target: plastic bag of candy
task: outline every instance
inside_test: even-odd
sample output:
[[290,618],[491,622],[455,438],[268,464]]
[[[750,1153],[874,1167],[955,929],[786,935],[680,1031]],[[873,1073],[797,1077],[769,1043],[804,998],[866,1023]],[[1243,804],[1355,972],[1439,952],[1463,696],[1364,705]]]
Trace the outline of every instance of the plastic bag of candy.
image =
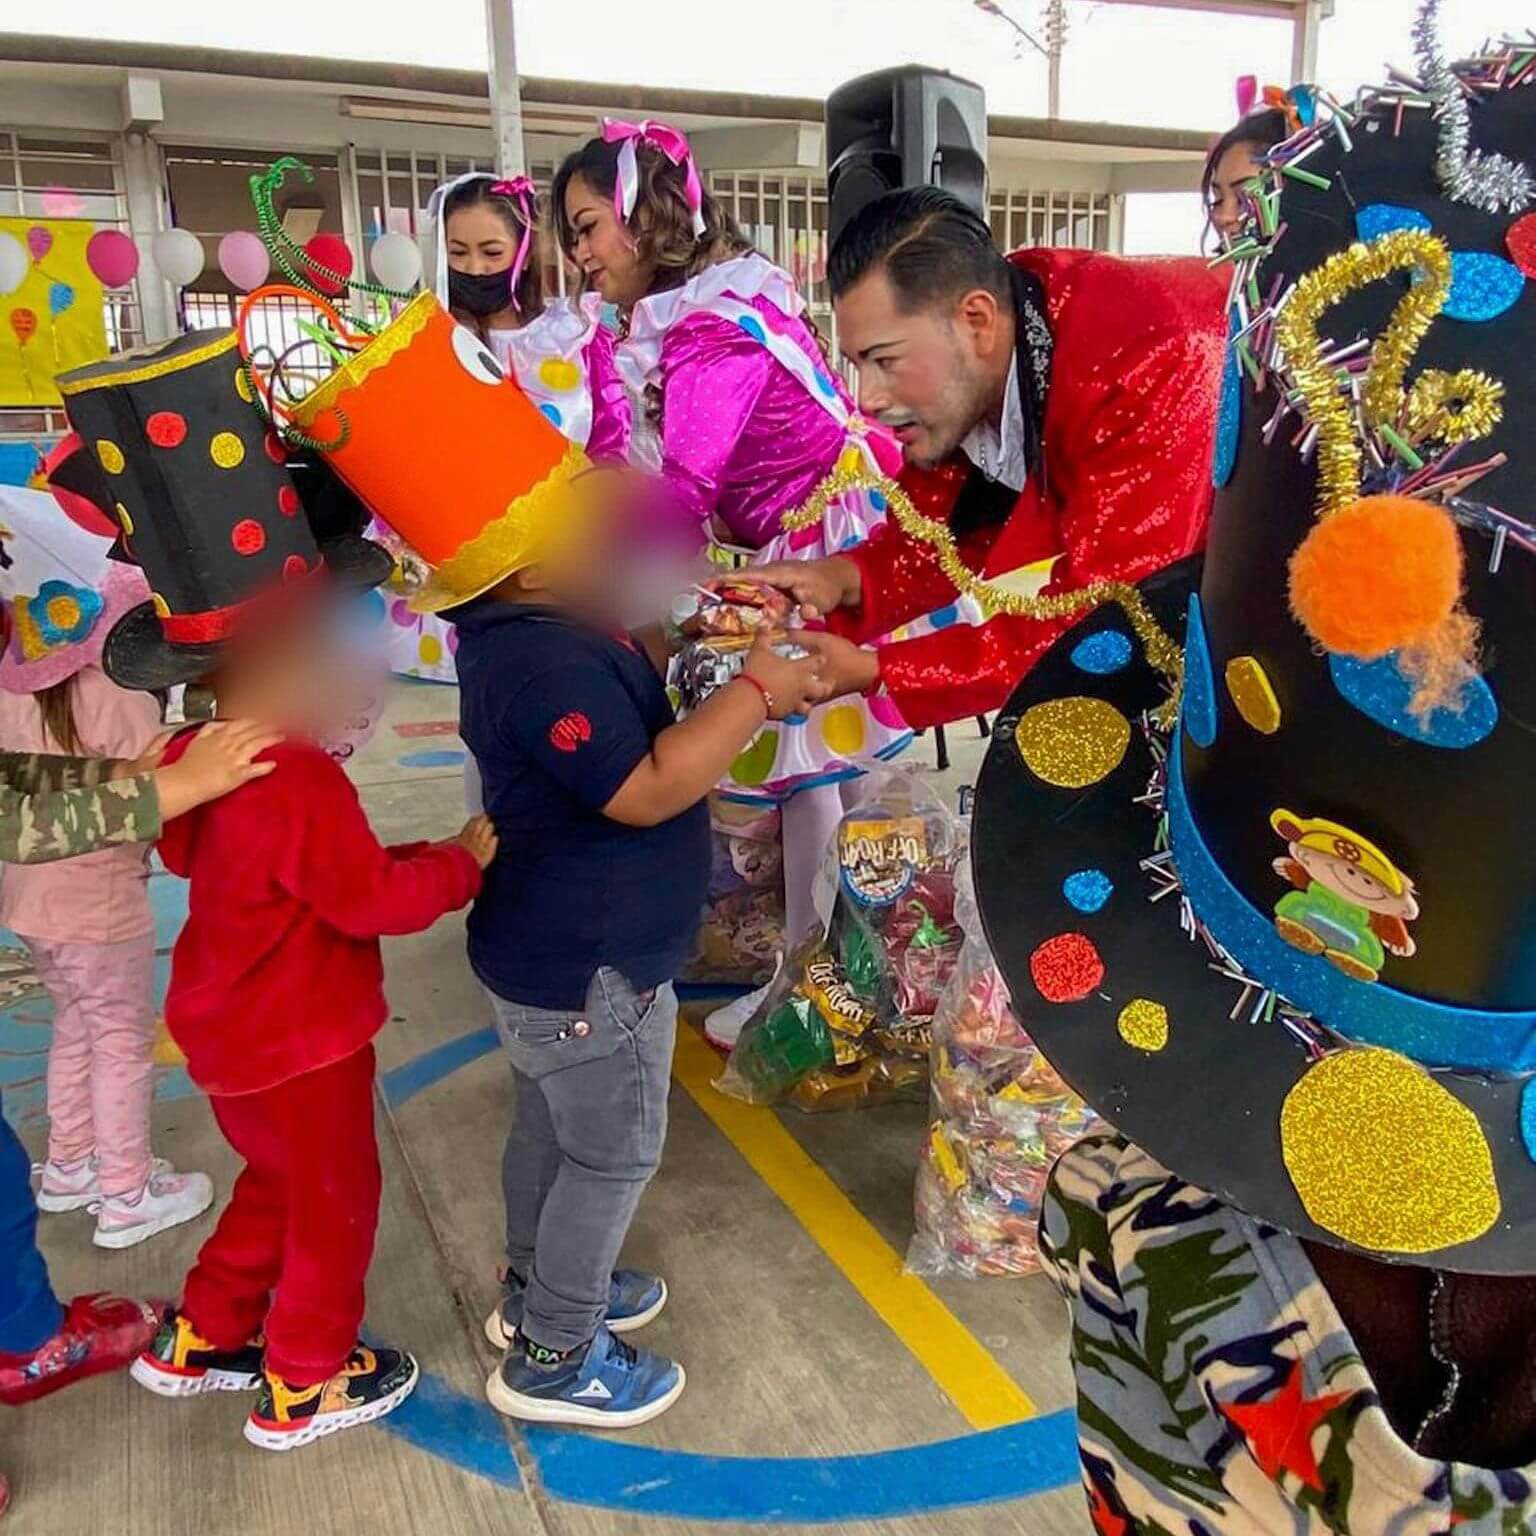
[[1057,1156],[1099,1126],[1092,1111],[1061,1080],[1014,1015],[1007,990],[980,929],[966,871],[954,904],[966,937],[932,1020],[932,1121],[922,1149],[914,1197],[916,1231],[908,1252],[908,1268],[923,1275],[1024,1275],[1038,1270],[1037,1223],[1046,1177]]
[[682,980],[761,984],[772,976],[776,957],[783,951],[785,914],[780,810],[776,806],[736,802],[715,793],[709,799],[713,856],[706,901],[693,957],[683,967]]
[[932,1015],[961,951],[962,934],[955,913],[955,877],[965,853],[964,828],[931,787],[908,771],[888,770],[872,776],[860,805],[844,814],[819,872],[817,906],[825,921],[792,953],[744,1031],[718,1084],[722,1091],[756,1104],[787,1100],[802,1109],[819,1112],[924,1096],[927,1087]]

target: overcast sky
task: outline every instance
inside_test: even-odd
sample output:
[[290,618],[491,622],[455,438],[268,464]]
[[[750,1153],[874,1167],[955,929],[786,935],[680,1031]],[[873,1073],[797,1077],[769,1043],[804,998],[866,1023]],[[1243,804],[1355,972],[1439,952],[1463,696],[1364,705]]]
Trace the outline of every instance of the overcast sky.
[[[751,7],[715,0],[495,0],[515,8],[520,74],[561,78],[818,96],[856,74],[898,63],[929,63],[983,83],[994,113],[1046,115],[1046,73],[1043,60],[999,20],[978,11],[972,0],[777,0]],[[1237,76],[1282,82],[1288,77],[1291,33],[1284,22],[1085,0],[1068,0],[1069,32],[1063,71],[1063,116],[1081,119],[1214,130],[1231,122]],[[58,0],[29,14],[54,33],[485,68],[485,0],[437,0],[409,5],[409,23],[390,25],[381,0],[327,0],[299,11],[197,0]],[[1336,0],[1336,16],[1322,24],[1318,79],[1341,95],[1382,76],[1388,62],[1412,68],[1409,28],[1418,0]],[[1196,200],[1188,197],[1137,197],[1128,207],[1126,245],[1132,251],[1193,250],[1202,220]],[[1468,52],[1488,34],[1536,24],[1536,0],[1443,0],[1446,41],[1452,54]],[[997,0],[1020,25],[1039,35],[1043,0]],[[22,0],[0,0],[0,25],[13,25]],[[745,16],[756,13],[768,19],[750,28]]]

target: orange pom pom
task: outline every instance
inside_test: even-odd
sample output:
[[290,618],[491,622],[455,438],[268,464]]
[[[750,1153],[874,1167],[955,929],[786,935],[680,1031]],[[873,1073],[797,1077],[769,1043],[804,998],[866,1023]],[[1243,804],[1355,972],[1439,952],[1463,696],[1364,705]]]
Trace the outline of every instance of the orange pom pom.
[[1457,607],[1461,589],[1462,550],[1459,535],[1450,514],[1437,505],[1407,497],[1382,495],[1360,499],[1318,522],[1291,557],[1289,590],[1292,611],[1311,637],[1329,651],[1368,660],[1424,642],[1444,627]]

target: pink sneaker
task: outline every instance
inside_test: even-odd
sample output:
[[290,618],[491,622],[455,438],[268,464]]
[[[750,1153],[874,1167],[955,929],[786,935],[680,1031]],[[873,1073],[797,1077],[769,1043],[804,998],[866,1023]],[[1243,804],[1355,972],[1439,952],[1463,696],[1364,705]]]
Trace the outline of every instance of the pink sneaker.
[[102,1248],[119,1249],[129,1247],[202,1214],[213,1201],[213,1187],[208,1175],[198,1172],[178,1173],[167,1164],[155,1169],[142,1189],[132,1196],[104,1196],[98,1212],[94,1244]]
[[40,1210],[49,1213],[63,1213],[83,1209],[100,1201],[102,1197],[99,1181],[99,1169],[96,1157],[90,1157],[73,1164],[62,1164],[50,1160],[42,1165],[37,1205]]

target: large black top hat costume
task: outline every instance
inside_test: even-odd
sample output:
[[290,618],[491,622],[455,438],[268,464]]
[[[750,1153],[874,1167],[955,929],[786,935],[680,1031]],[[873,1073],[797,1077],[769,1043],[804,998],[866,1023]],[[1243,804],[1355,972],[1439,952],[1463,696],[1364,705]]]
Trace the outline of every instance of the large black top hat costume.
[[978,787],[973,846],[982,914],[1022,1016],[1069,1082],[1124,1132],[1182,1177],[1293,1233],[1379,1255],[1480,1272],[1536,1271],[1536,388],[1536,217],[1529,168],[1536,132],[1536,47],[1511,43],[1452,73],[1439,59],[1431,0],[1419,18],[1420,82],[1363,94],[1347,109],[1301,87],[1290,96],[1297,129],[1254,186],[1254,232],[1232,252],[1234,351],[1218,436],[1218,493],[1199,593],[1182,613],[1167,586],[1147,600],[1186,639],[1178,722],[1165,731],[1155,717],[1171,693],[1120,610],[1103,607],[1066,635],[1018,689],[998,725]]
[[126,555],[144,569],[154,599],[125,616],[108,637],[102,662],[115,681],[130,688],[160,688],[205,676],[254,599],[326,570],[351,588],[375,585],[390,573],[390,557],[351,528],[339,529],[328,512],[317,529],[307,514],[309,501],[327,501],[324,484],[306,497],[288,471],[288,452],[255,409],[233,332],[201,332],[123,354],[59,377],[72,425],[99,466]]

